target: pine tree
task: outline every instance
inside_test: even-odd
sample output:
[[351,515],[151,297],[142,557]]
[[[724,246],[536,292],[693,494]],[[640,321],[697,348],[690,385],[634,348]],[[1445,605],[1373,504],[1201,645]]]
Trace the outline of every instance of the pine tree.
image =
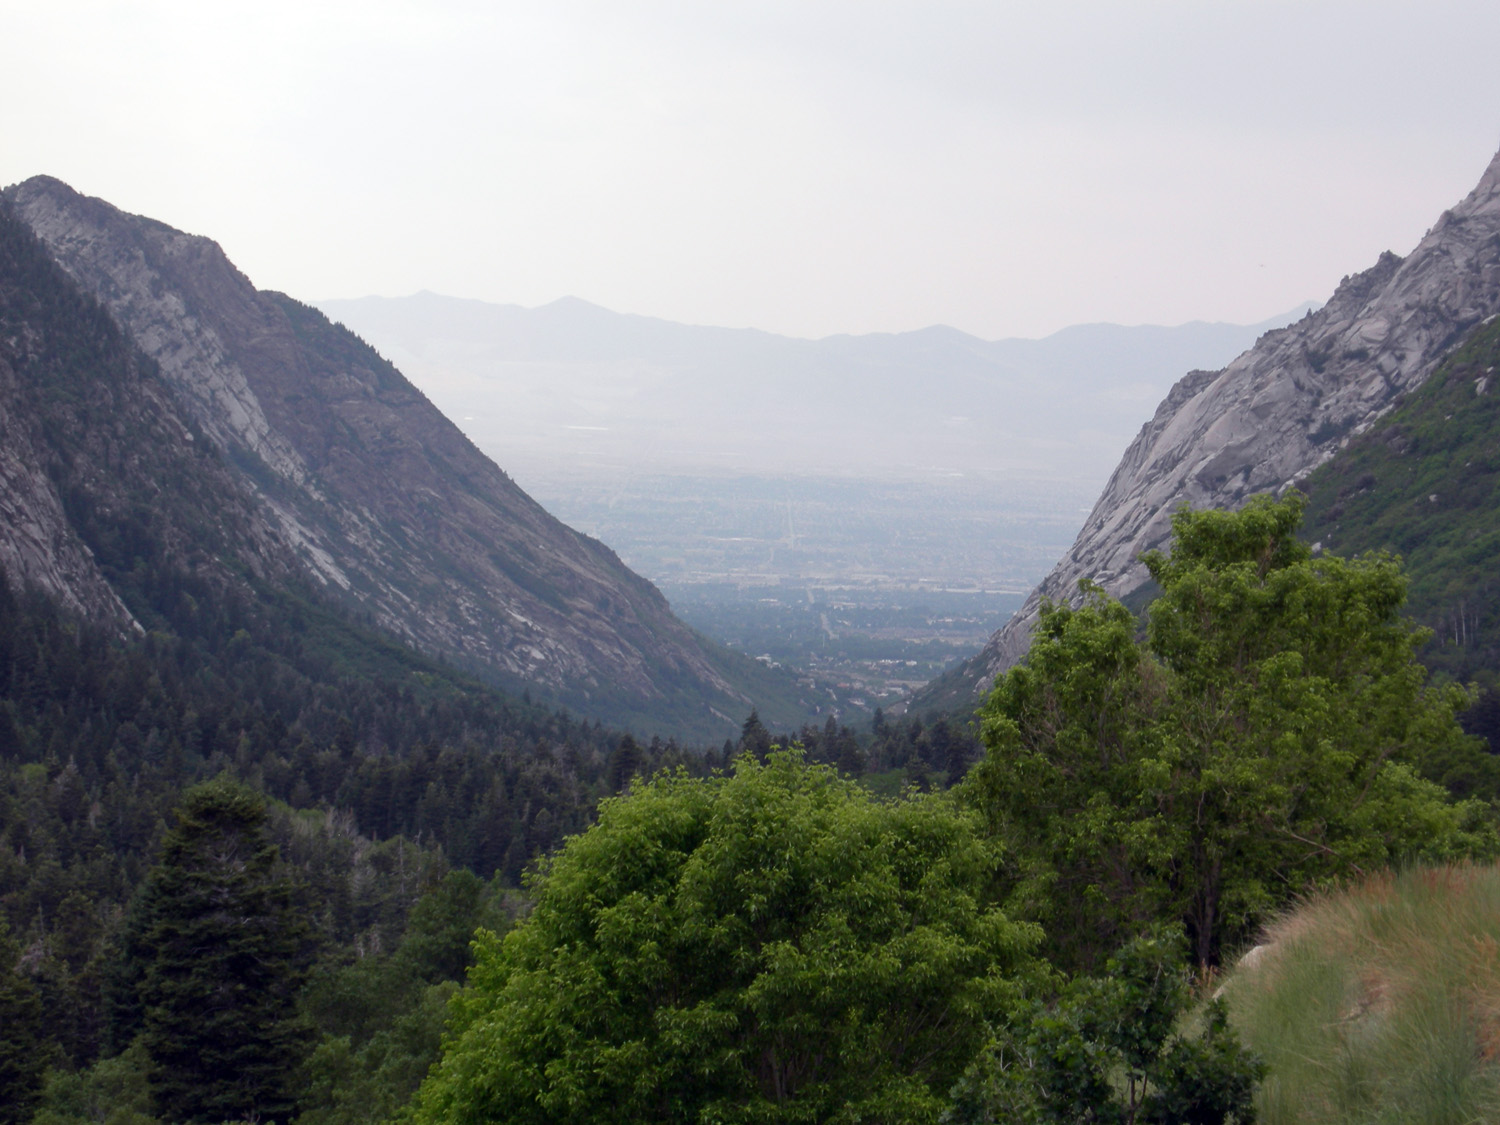
[[41,1095],[43,1076],[49,1057],[43,1035],[42,1006],[36,989],[25,975],[17,970],[18,948],[0,919],[0,1125],[19,1125],[30,1120]]
[[759,718],[757,710],[753,709],[744,723],[738,747],[739,752],[749,751],[759,760],[763,760],[772,747],[772,737]]
[[143,1041],[151,1063],[150,1082],[159,1115],[174,1122],[217,1122],[227,1120],[287,1121],[296,1107],[290,1080],[306,1042],[306,1028],[296,1015],[295,999],[306,974],[309,950],[308,929],[298,913],[295,886],[282,869],[276,845],[267,839],[265,805],[255,793],[223,779],[189,789],[177,811],[177,824],[164,840],[161,860],[149,877],[143,913],[144,947],[152,956],[140,991],[144,1013]]

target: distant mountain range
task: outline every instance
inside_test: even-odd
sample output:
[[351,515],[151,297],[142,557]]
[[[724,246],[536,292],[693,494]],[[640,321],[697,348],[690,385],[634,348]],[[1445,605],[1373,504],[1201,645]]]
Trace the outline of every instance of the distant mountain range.
[[1304,309],[1253,326],[1195,323],[1172,328],[1077,325],[1040,340],[987,341],[941,326],[906,333],[797,339],[751,330],[691,326],[610,311],[571,297],[532,309],[420,293],[411,297],[320,301],[318,308],[356,332],[399,366],[484,449],[525,479],[527,473],[702,472],[920,478],[949,472],[1102,482],[1143,418],[1182,369],[1226,363],[1266,331],[1301,316]]
[[[1141,592],[1148,579],[1139,555],[1169,543],[1171,513],[1180,506],[1233,508],[1253,494],[1302,483],[1322,464],[1338,461],[1381,418],[1421,387],[1440,363],[1479,326],[1500,313],[1500,159],[1497,154],[1470,195],[1442,216],[1406,258],[1387,252],[1367,271],[1345,278],[1326,305],[1284,329],[1272,332],[1222,370],[1194,370],[1178,381],[1126,451],[1072,547],[1011,622],[994,635],[984,651],[917,695],[913,708],[941,708],[973,704],[999,674],[1025,654],[1041,597],[1059,600],[1075,596],[1078,579],[1089,578],[1120,598]],[[1333,546],[1381,545],[1369,511],[1350,530],[1326,504],[1319,509],[1318,523]],[[1469,465],[1453,465],[1428,503],[1441,508],[1444,495],[1467,492]],[[1429,545],[1423,532],[1396,541],[1413,554]],[[1477,500],[1485,521],[1494,522],[1487,493]],[[1346,481],[1339,487],[1351,496],[1359,489]],[[1424,519],[1419,526],[1432,530],[1441,520]],[[1493,570],[1493,556],[1481,565]]]
[[149,607],[162,597],[179,606],[187,583],[201,599],[256,598],[295,588],[436,657],[518,692],[525,690],[615,723],[715,740],[735,731],[753,705],[789,724],[806,714],[789,679],[705,640],[677,620],[656,588],[625,567],[607,546],[571,530],[546,513],[384,359],[320,313],[284,295],[256,290],[214,243],[80,195],[55,179],[37,177],[3,192],[6,253],[0,312],[0,564],[12,582],[47,593],[76,612],[129,634],[154,627]]

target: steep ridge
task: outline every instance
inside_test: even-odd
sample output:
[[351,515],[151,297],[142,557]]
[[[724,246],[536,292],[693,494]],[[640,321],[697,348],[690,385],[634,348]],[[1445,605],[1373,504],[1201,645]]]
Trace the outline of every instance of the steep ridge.
[[1464,681],[1480,675],[1493,683],[1500,666],[1500,589],[1494,566],[1500,555],[1500,526],[1494,517],[1500,506],[1500,400],[1494,377],[1500,365],[1500,319],[1476,328],[1424,384],[1330,461],[1312,473],[1302,487],[1309,497],[1303,535],[1323,548],[1348,556],[1381,549],[1402,555],[1409,582],[1406,612],[1435,634],[1422,654],[1424,663]]
[[244,590],[245,576],[286,579],[296,571],[295,560],[257,525],[254,507],[175,401],[153,363],[132,346],[106,311],[66,277],[27,227],[0,204],[0,569],[15,586],[37,589],[71,611],[122,635],[143,629],[120,592],[143,558],[172,557],[179,576],[202,591]]
[[914,709],[962,705],[984,694],[998,674],[1024,656],[1041,599],[1064,600],[1074,595],[1080,578],[1092,579],[1116,597],[1128,597],[1148,580],[1138,556],[1169,541],[1171,515],[1180,505],[1233,508],[1255,493],[1278,490],[1303,478],[1389,410],[1399,395],[1420,385],[1452,347],[1482,320],[1500,311],[1500,157],[1497,153],[1470,196],[1442,216],[1406,259],[1387,252],[1368,270],[1345,279],[1325,306],[1287,328],[1266,333],[1256,345],[1219,372],[1192,371],[1177,383],[1126,452],[1069,552],[981,653],[930,685],[911,703]]
[[[80,195],[54,179],[39,177],[5,190],[4,198],[71,278],[99,300],[154,365],[173,405],[220,455],[260,525],[251,537],[284,551],[294,567],[333,597],[410,643],[514,686],[533,685],[590,713],[615,720],[670,709],[706,720],[718,709],[741,714],[749,701],[724,671],[728,658],[675,619],[656,588],[624,567],[610,549],[561,525],[527,496],[376,352],[314,310],[282,295],[257,291],[214,243]],[[93,610],[107,601],[94,583],[64,579],[59,568],[55,585]]]

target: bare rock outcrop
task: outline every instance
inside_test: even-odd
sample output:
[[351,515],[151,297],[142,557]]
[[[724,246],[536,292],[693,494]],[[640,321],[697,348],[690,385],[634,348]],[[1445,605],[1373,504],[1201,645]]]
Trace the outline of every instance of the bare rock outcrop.
[[1305,477],[1429,376],[1446,353],[1480,322],[1500,312],[1500,157],[1497,153],[1471,195],[1441,217],[1406,259],[1387,252],[1370,269],[1345,279],[1325,306],[1286,328],[1270,332],[1220,372],[1191,372],[1176,384],[1126,452],[1073,545],[1013,619],[993,636],[983,652],[944,679],[950,700],[976,698],[1025,653],[1042,599],[1063,600],[1076,596],[1079,579],[1092,579],[1116,597],[1128,597],[1148,580],[1139,556],[1169,543],[1171,514],[1180,506],[1234,508],[1254,493],[1279,490]]
[[707,643],[675,619],[658,590],[624,566],[609,548],[558,523],[478,450],[395,369],[353,335],[290,297],[256,290],[213,242],[83,196],[53,178],[38,177],[6,190],[5,199],[75,283],[100,301],[135,345],[154,361],[178,408],[221,455],[273,539],[325,593],[421,648],[514,683],[535,684],[582,708],[606,699],[642,710],[669,698],[708,714],[716,706],[738,711],[746,698],[730,683]]
[[72,613],[129,630],[139,626],[94,563],[92,552],[72,527],[57,489],[44,468],[47,462],[46,443],[33,416],[16,408],[21,380],[4,348],[0,345],[0,569],[14,585],[35,588],[53,598]]

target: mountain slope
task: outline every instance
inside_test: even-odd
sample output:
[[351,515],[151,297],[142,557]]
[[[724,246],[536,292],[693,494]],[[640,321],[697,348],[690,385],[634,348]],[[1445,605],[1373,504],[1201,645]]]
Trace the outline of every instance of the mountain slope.
[[13,583],[42,591],[70,611],[125,635],[145,629],[126,601],[140,562],[171,556],[179,579],[222,597],[243,589],[246,576],[286,580],[296,572],[295,559],[261,528],[252,503],[176,401],[153,362],[136,350],[103,308],[85,295],[49,260],[33,233],[0,205],[0,526],[0,567]]
[[1310,500],[1303,535],[1344,556],[1383,549],[1402,555],[1409,579],[1408,612],[1436,634],[1423,660],[1465,679],[1481,671],[1500,672],[1500,598],[1494,563],[1500,558],[1500,390],[1495,376],[1500,364],[1500,320],[1479,327],[1418,390],[1308,478],[1304,486]]
[[[56,180],[40,177],[6,190],[4,198],[73,280],[102,303],[155,367],[188,436],[195,430],[218,452],[246,514],[225,521],[329,595],[405,641],[514,687],[528,685],[601,718],[726,731],[751,702],[739,685],[750,671],[678,622],[657,590],[623,566],[608,548],[563,526],[540,508],[371,348],[315,311],[284,296],[257,291],[213,243],[81,196]],[[104,605],[97,583],[79,579],[79,604]]]
[[933,684],[916,698],[913,707],[956,706],[973,700],[1025,652],[1041,598],[1064,599],[1074,595],[1079,578],[1091,578],[1121,598],[1141,588],[1148,577],[1138,560],[1141,553],[1167,544],[1172,511],[1184,503],[1197,507],[1234,507],[1251,495],[1299,481],[1387,411],[1401,394],[1422,384],[1449,350],[1482,320],[1500,310],[1500,155],[1495,156],[1471,195],[1441,218],[1406,259],[1387,252],[1372,268],[1344,280],[1326,306],[1287,328],[1267,333],[1255,346],[1219,372],[1194,371],[1178,382],[1128,449],[1072,547],[1012,621],[995,634],[983,652]]

